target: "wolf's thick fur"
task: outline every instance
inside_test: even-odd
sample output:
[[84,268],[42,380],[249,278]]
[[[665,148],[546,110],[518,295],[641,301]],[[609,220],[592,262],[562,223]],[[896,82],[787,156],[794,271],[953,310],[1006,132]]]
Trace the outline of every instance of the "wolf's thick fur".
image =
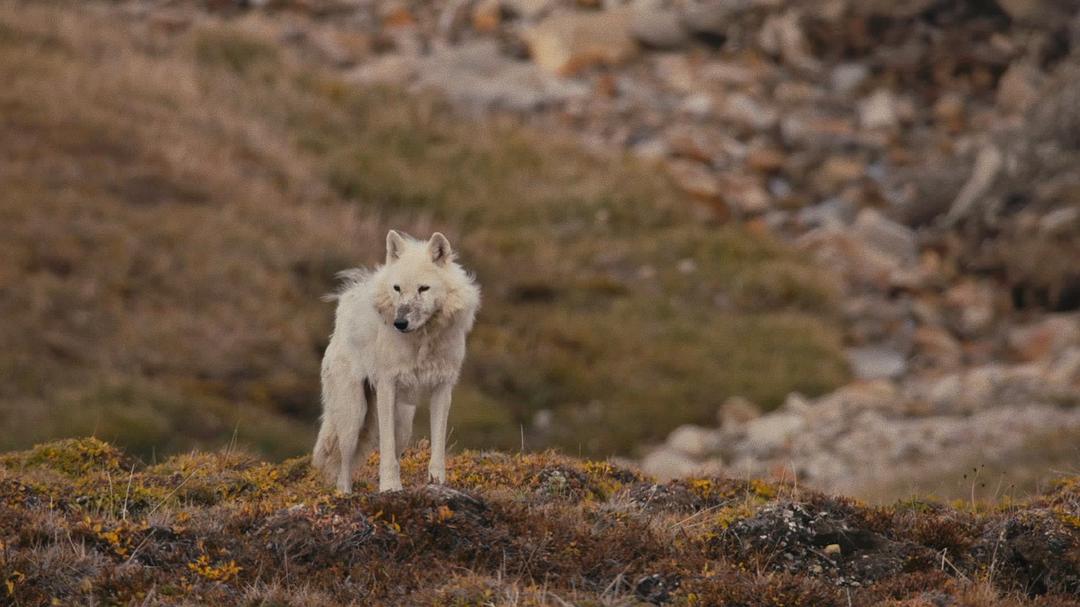
[[378,443],[380,454],[380,491],[401,489],[398,456],[410,440],[414,411],[421,398],[430,398],[431,442],[430,479],[435,482],[446,482],[445,456],[447,425],[452,389],[458,378],[465,353],[466,334],[471,330],[480,301],[480,289],[455,259],[447,238],[437,232],[426,242],[402,236],[392,230],[387,235],[387,262],[371,271],[355,270],[345,273],[348,282],[339,293],[334,331],[321,364],[323,418],[313,454],[313,464],[335,480],[338,490],[351,492],[353,467]]

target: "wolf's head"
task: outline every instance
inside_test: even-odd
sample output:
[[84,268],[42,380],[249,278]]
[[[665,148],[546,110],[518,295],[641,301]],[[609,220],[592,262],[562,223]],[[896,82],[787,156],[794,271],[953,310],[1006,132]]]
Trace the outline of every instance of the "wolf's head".
[[446,314],[448,300],[454,299],[457,278],[461,271],[452,264],[454,255],[449,242],[443,234],[435,232],[426,243],[402,236],[392,229],[386,236],[386,264],[375,298],[375,306],[386,322],[402,333],[414,332],[429,323],[432,319]]

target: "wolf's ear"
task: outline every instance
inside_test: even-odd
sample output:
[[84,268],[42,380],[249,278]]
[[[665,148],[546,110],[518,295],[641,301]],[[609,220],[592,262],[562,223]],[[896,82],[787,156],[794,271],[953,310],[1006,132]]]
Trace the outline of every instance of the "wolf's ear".
[[386,239],[386,263],[390,263],[399,258],[403,250],[404,250],[405,242],[402,236],[394,230],[389,230]]
[[428,243],[428,248],[432,261],[438,265],[443,265],[451,259],[452,251],[449,241],[442,233],[435,232],[431,237]]

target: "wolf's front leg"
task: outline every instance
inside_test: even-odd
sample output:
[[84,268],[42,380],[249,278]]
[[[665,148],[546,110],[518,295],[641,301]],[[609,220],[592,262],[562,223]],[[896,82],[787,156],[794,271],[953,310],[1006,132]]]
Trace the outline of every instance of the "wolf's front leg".
[[376,396],[379,431],[379,448],[380,454],[379,487],[380,492],[398,490],[402,489],[398,459],[398,455],[395,444],[395,435],[394,422],[396,403],[396,386],[394,380],[379,380],[376,390]]
[[452,383],[447,382],[440,385],[433,391],[430,406],[431,442],[431,453],[429,465],[429,477],[432,482],[441,483],[446,483],[446,469],[445,458],[448,416],[451,404]]

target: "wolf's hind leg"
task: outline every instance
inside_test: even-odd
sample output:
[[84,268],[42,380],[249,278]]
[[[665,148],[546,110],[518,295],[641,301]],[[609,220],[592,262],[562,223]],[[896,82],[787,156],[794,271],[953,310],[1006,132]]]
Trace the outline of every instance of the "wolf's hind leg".
[[351,492],[352,481],[353,460],[359,438],[362,423],[366,414],[368,405],[361,378],[357,378],[342,365],[336,369],[333,365],[323,373],[324,424],[331,424],[336,435],[338,451],[340,457],[336,485],[339,490],[345,493]]
[[362,422],[357,447],[353,459],[353,470],[364,466],[371,453],[377,448],[378,432],[374,394],[369,385],[365,381],[365,399],[367,404],[366,413]]

